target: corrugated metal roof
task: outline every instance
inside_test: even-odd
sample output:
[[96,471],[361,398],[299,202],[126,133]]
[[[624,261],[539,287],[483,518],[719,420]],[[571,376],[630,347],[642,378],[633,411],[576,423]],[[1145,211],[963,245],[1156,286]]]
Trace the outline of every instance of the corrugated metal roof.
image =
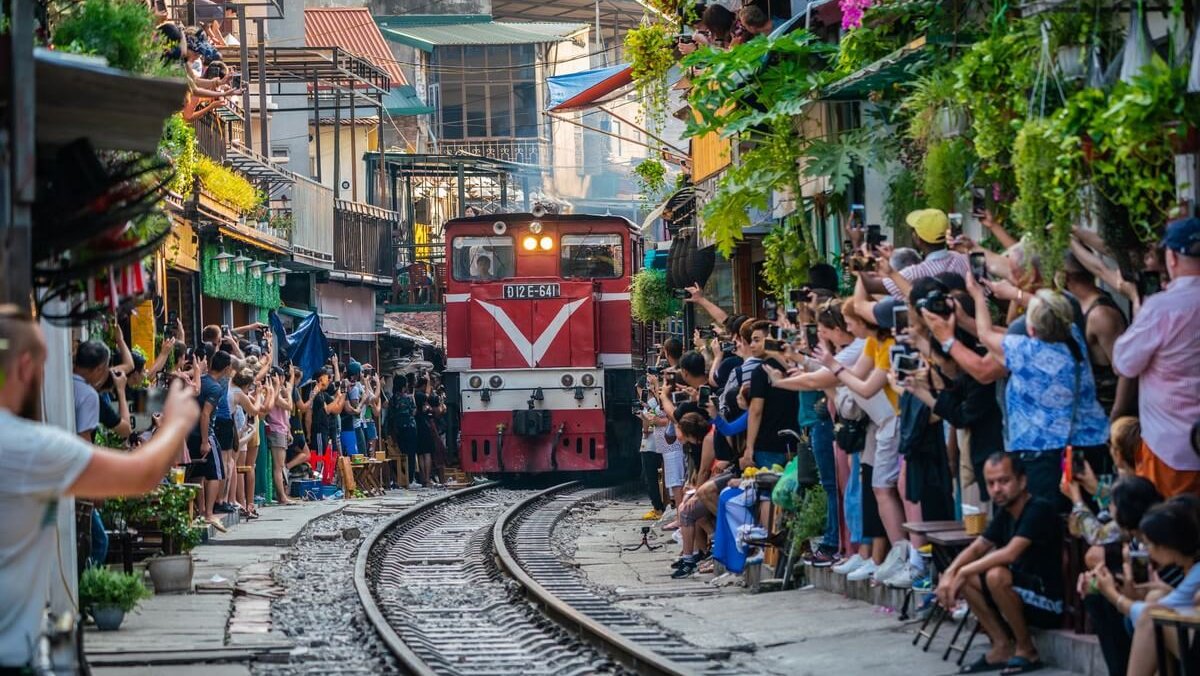
[[384,108],[387,113],[394,116],[413,116],[433,113],[435,109],[431,106],[425,105],[420,99],[414,87],[410,85],[404,85],[399,87],[393,86],[390,92],[384,98]]
[[305,37],[306,45],[312,47],[325,47],[336,46],[368,60],[387,73],[394,88],[408,83],[368,8],[362,7],[352,8],[308,8],[304,9]]
[[468,45],[500,45],[533,44],[562,41],[589,28],[589,24],[575,23],[532,23],[496,22],[486,15],[453,16],[455,23],[446,23],[451,17],[442,16],[410,15],[378,17],[377,21],[385,38],[428,52],[439,46]]

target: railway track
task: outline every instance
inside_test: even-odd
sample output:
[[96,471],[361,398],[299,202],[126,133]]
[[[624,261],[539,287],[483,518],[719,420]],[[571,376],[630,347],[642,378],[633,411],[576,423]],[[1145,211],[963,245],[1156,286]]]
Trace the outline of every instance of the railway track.
[[603,674],[631,673],[661,675],[732,673],[722,662],[727,654],[700,651],[632,613],[619,609],[586,585],[577,572],[561,563],[550,542],[555,523],[575,504],[608,496],[609,490],[584,487],[574,481],[543,491],[511,490],[494,483],[472,487],[414,507],[378,525],[360,548],[356,563],[355,587],[372,625],[407,672],[421,675],[448,674],[468,676]]

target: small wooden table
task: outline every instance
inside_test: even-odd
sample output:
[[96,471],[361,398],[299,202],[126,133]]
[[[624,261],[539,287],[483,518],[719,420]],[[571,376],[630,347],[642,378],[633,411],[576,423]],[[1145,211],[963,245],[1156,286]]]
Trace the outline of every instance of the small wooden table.
[[371,496],[383,495],[384,491],[382,484],[382,469],[384,462],[372,458],[362,462],[356,463],[350,462],[354,484],[351,488],[352,490],[356,488]]
[[920,535],[927,535],[932,533],[962,530],[965,525],[960,521],[951,520],[947,521],[907,522],[903,524],[903,528],[910,533]]

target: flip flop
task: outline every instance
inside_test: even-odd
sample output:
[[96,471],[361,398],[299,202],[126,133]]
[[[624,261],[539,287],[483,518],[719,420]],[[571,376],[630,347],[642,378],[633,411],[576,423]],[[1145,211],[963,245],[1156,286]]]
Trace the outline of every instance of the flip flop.
[[226,533],[227,529],[223,523],[219,519],[213,518],[208,520],[208,523],[212,525],[216,530],[222,533]]
[[1013,656],[1007,663],[1001,673],[1005,676],[1028,673],[1042,669],[1045,665],[1040,660],[1031,660],[1027,658],[1018,656]]
[[994,664],[987,661],[986,656],[980,656],[977,660],[970,664],[960,668],[959,673],[964,674],[982,673],[1000,671],[1007,668],[1010,662],[1003,662]]

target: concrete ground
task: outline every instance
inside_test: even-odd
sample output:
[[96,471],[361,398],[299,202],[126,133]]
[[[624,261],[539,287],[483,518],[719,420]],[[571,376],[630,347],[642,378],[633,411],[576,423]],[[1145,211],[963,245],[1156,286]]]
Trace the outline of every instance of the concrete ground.
[[[608,503],[572,523],[579,529],[575,560],[581,572],[593,583],[609,590],[623,607],[637,611],[680,634],[683,639],[698,646],[734,650],[737,665],[757,673],[794,675],[835,673],[898,676],[953,674],[959,669],[952,660],[944,663],[940,657],[951,632],[943,628],[928,654],[910,645],[917,626],[912,622],[899,622],[893,612],[813,588],[753,594],[738,586],[718,587],[708,584],[713,575],[698,575],[682,580],[671,580],[669,566],[681,549],[657,526],[650,535],[652,544],[667,544],[657,551],[623,551],[621,547],[639,544],[647,504],[630,501]],[[988,641],[980,636],[968,656],[968,661],[983,653]],[[1071,672],[1046,668],[1040,674],[1063,675]]]
[[264,506],[259,519],[238,524],[224,534],[213,534],[207,543],[195,548],[194,594],[158,594],[142,602],[136,611],[127,615],[120,631],[100,632],[88,626],[84,642],[87,655],[97,674],[178,674],[203,673],[207,676],[235,676],[249,673],[247,665],[253,659],[286,659],[292,643],[271,627],[270,602],[278,594],[271,577],[271,571],[305,527],[315,519],[335,511],[345,509],[393,512],[442,493],[431,489],[395,491],[382,498],[307,502],[288,507]]

